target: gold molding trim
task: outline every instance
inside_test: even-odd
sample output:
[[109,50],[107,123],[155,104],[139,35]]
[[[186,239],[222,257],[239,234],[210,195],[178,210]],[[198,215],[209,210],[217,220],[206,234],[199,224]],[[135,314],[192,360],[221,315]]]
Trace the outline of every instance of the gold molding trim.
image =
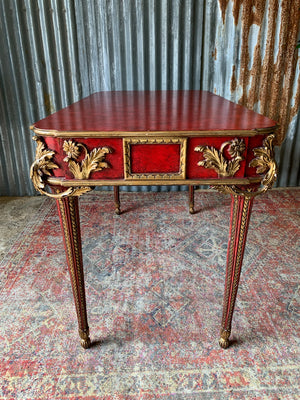
[[250,162],[249,167],[256,167],[257,174],[265,174],[261,181],[261,186],[257,191],[252,188],[242,189],[235,185],[213,185],[213,189],[214,188],[223,193],[228,193],[234,195],[245,196],[243,197],[251,198],[256,196],[265,192],[272,187],[277,177],[277,166],[274,158],[273,141],[275,139],[275,135],[271,134],[264,139],[263,143],[263,147],[253,149],[254,154],[256,157]]
[[195,131],[151,131],[147,132],[137,131],[60,131],[52,129],[47,130],[38,128],[33,125],[29,128],[37,135],[42,136],[62,138],[83,138],[87,137],[94,138],[102,137],[119,138],[129,137],[134,138],[138,137],[139,135],[144,136],[146,132],[148,137],[194,137],[222,137],[226,136],[249,137],[260,135],[266,135],[272,133],[277,130],[279,126],[277,125],[269,127],[257,129],[243,130],[217,130],[213,131],[209,130]]
[[[162,181],[174,179],[185,179],[186,173],[186,158],[187,138],[162,138],[156,137],[154,138],[148,138],[144,139],[134,138],[124,138],[123,141],[124,165],[124,174],[125,180],[158,180]],[[174,173],[132,173],[131,168],[131,144],[180,144],[179,171]]]
[[55,151],[47,149],[45,144],[42,138],[38,136],[34,136],[33,139],[37,142],[36,155],[36,159],[32,164],[30,170],[30,177],[36,190],[42,194],[54,198],[58,199],[69,196],[79,196],[84,193],[92,190],[92,188],[88,186],[86,187],[81,187],[77,186],[68,188],[66,191],[62,192],[56,194],[47,192],[45,189],[47,184],[48,184],[46,175],[47,176],[51,177],[52,170],[60,167],[52,161]]
[[[63,149],[67,156],[63,160],[68,163],[70,172],[72,173],[75,179],[88,179],[92,171],[100,171],[104,169],[109,168],[109,164],[105,160],[106,155],[113,151],[108,147],[103,147],[95,148],[89,153],[85,145],[75,142],[71,140],[65,140],[63,144]],[[76,161],[80,154],[80,149],[83,149],[85,153],[85,157],[80,163]]]
[[[229,141],[223,142],[219,150],[215,149],[217,148],[206,146],[199,146],[195,147],[194,151],[203,153],[204,159],[198,162],[197,165],[208,169],[212,169],[217,172],[219,177],[233,177],[240,168],[240,162],[245,158],[241,155],[246,151],[246,147],[243,139],[236,138]],[[227,159],[224,154],[226,147],[228,150],[228,152],[231,158]]]
[[[147,185],[217,185],[243,185],[260,184],[262,179],[259,177],[250,177],[248,178],[236,178],[210,179],[177,179],[167,180],[151,179],[147,180]],[[140,186],[145,185],[145,180],[134,180],[114,179],[102,179],[81,180],[83,181],[72,179],[68,180],[62,177],[51,177],[47,178],[48,185],[53,185],[65,187],[90,186],[92,187],[97,186]]]

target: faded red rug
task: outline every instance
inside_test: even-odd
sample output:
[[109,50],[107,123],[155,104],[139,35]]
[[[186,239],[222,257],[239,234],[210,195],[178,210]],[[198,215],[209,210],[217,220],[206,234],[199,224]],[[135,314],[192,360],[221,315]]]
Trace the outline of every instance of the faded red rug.
[[23,231],[0,263],[0,361],[0,399],[229,399],[300,399],[299,338],[300,189],[272,190],[255,200],[232,329],[233,345],[225,351],[218,347],[218,337],[221,317],[231,198],[212,191],[195,192],[196,215],[188,214],[188,193],[121,193],[122,215],[115,216],[112,193],[95,192],[81,197],[80,202],[88,313],[91,337],[94,344],[90,350],[81,349],[77,332],[77,323],[55,201],[45,198],[39,210],[24,225]]

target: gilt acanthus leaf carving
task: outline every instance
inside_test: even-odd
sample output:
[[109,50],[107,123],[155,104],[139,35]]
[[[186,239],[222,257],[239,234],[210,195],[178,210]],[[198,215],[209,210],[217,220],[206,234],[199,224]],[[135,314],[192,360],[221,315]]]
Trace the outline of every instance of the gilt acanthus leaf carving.
[[[197,152],[202,152],[204,159],[198,162],[197,165],[210,169],[212,169],[216,171],[220,177],[233,177],[240,168],[240,162],[244,159],[243,154],[246,147],[243,139],[234,138],[233,140],[224,142],[221,146],[219,150],[213,147],[205,146],[197,146],[194,150]],[[228,153],[231,158],[229,159],[226,158],[224,153],[226,148],[228,149]]]
[[265,138],[263,142],[263,146],[253,149],[253,152],[256,157],[250,162],[249,166],[256,168],[256,174],[264,174],[260,183],[260,188],[256,184],[252,187],[245,188],[241,188],[236,185],[214,185],[213,187],[219,191],[224,193],[228,193],[232,195],[243,196],[247,198],[251,198],[256,196],[265,192],[272,187],[276,179],[277,175],[277,166],[274,157],[273,142],[275,138],[275,134],[270,134]]
[[273,140],[275,139],[275,135],[271,134],[264,139],[263,143],[263,147],[255,148],[253,151],[256,158],[250,162],[250,167],[255,167],[257,174],[265,174],[265,175],[262,181],[262,185],[266,188],[265,191],[273,185],[276,179],[277,175],[277,167],[276,165],[273,147]]
[[30,178],[31,178],[35,188],[37,190],[41,193],[44,194],[43,190],[46,185],[43,178],[45,174],[46,175],[51,176],[53,169],[59,168],[52,160],[55,152],[46,148],[45,144],[41,138],[37,136],[33,136],[33,140],[35,140],[37,144],[36,151],[36,156],[35,160],[31,166],[30,171]]
[[[106,155],[113,151],[108,147],[95,148],[89,153],[87,149],[84,145],[80,143],[76,144],[73,140],[65,140],[63,145],[63,149],[67,156],[63,160],[68,163],[70,171],[73,175],[75,179],[89,179],[91,172],[101,171],[106,168],[109,168],[109,164],[105,160]],[[77,161],[81,153],[80,149],[83,149],[85,156],[81,162]]]
[[32,140],[35,140],[37,144],[35,161],[32,164],[30,170],[30,176],[32,180],[34,186],[37,191],[44,195],[58,199],[65,197],[72,196],[78,196],[93,189],[87,186],[79,187],[71,187],[62,192],[58,191],[57,193],[50,193],[46,191],[47,181],[47,176],[52,176],[52,170],[60,167],[52,161],[55,154],[54,151],[47,148],[42,138],[38,136],[34,136]]

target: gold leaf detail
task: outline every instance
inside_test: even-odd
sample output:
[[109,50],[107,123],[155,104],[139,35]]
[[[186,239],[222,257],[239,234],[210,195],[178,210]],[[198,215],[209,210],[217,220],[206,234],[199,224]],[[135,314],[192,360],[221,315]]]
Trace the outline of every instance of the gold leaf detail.
[[276,135],[272,134],[264,139],[263,143],[263,147],[253,149],[256,158],[251,161],[249,165],[251,167],[255,167],[258,174],[265,174],[262,179],[261,183],[261,187],[257,189],[257,187],[242,188],[236,185],[218,185],[212,186],[216,189],[221,192],[226,193],[233,195],[243,196],[250,199],[256,196],[265,192],[272,187],[276,179],[277,175],[277,167],[274,158],[273,141]]
[[73,190],[71,194],[71,196],[81,196],[83,194],[93,190],[93,188],[91,187],[77,187],[73,188]]
[[[197,165],[210,169],[212,169],[216,171],[220,177],[233,177],[240,168],[240,163],[244,158],[242,155],[246,148],[244,141],[241,139],[234,138],[233,140],[224,142],[221,146],[219,151],[215,147],[203,146],[197,146],[194,150],[197,152],[203,152],[204,160],[198,162]],[[231,158],[229,160],[225,158],[224,151],[227,146],[228,148],[228,152]]]
[[[106,155],[112,152],[110,148],[106,147],[98,148],[93,149],[89,154],[87,148],[82,144],[77,144],[71,140],[68,141],[64,141],[63,148],[67,156],[64,161],[68,162],[69,168],[75,179],[88,179],[92,171],[100,171],[106,168],[109,168],[109,164],[105,160]],[[80,147],[84,149],[85,154],[85,158],[80,162],[76,161],[80,154]]]
[[274,158],[273,141],[276,135],[272,134],[264,139],[263,143],[263,147],[257,148],[253,150],[254,154],[257,157],[251,161],[249,165],[251,167],[255,167],[257,174],[265,174],[265,175],[262,181],[262,186],[266,187],[265,191],[273,185],[276,179],[277,175],[277,167]]
[[[30,171],[30,176],[33,182],[35,189],[39,191],[42,194],[56,199],[60,199],[65,197],[74,196],[79,196],[93,189],[90,187],[79,187],[69,188],[63,192],[53,193],[48,193],[45,189],[48,181],[44,180],[45,175],[51,176],[52,169],[59,168],[52,160],[55,152],[46,148],[45,144],[41,138],[35,135],[33,138],[37,143],[36,154],[36,158],[31,166]],[[72,157],[76,153],[76,149],[72,146],[69,151],[72,152]]]
[[226,147],[223,145],[228,145],[226,144],[230,143],[228,151],[231,157],[234,158],[243,160],[242,159],[241,154],[245,151],[246,147],[244,141],[237,138],[235,138],[229,142],[225,142],[221,147],[221,149],[222,149]]
[[79,147],[73,142],[70,140],[68,141],[64,141],[63,148],[64,152],[67,154],[67,158],[66,156],[63,161],[67,162],[71,159],[77,159],[80,153]]
[[30,176],[33,182],[35,189],[42,193],[46,185],[43,178],[45,174],[46,175],[50,176],[53,169],[58,168],[58,166],[52,161],[53,155],[54,157],[55,152],[47,149],[43,141],[40,137],[34,136],[33,138],[37,143],[36,154],[36,158],[31,166],[30,171]]

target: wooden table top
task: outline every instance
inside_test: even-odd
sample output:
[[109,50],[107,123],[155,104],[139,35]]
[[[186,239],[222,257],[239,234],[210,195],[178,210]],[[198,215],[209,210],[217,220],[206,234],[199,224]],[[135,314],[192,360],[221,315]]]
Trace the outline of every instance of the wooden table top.
[[41,120],[33,125],[32,129],[41,132],[46,131],[51,133],[68,132],[134,132],[138,134],[143,132],[184,132],[219,131],[251,131],[255,130],[262,131],[276,128],[276,122],[268,118],[218,96],[205,91],[191,90],[193,91],[108,91],[95,93]]

